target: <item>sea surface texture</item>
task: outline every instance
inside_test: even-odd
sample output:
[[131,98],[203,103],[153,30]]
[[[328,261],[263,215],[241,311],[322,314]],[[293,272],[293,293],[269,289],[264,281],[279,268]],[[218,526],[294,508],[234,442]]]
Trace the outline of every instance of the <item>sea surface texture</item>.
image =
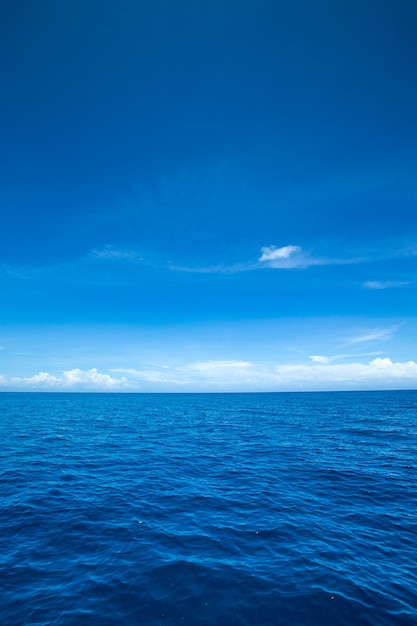
[[0,625],[69,625],[191,625],[195,626],[270,625],[416,625],[417,617],[417,392],[286,393],[276,394],[64,394],[0,393]]

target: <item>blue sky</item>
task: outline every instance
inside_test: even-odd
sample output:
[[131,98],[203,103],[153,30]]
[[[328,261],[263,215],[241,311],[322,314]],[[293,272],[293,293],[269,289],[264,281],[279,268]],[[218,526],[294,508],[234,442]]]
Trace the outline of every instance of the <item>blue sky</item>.
[[414,1],[200,0],[16,2],[4,1],[1,8],[0,35],[2,95],[0,102],[1,143],[0,192],[0,390],[226,391],[417,388],[416,264],[417,260],[416,170],[417,126],[417,6]]

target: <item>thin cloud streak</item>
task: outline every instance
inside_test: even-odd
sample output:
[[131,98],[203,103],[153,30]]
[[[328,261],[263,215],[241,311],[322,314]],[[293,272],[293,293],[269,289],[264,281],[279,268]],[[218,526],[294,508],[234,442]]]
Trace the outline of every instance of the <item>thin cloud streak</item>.
[[[376,262],[389,258],[399,258],[411,255],[401,250],[384,254],[380,253],[364,255],[355,255],[341,258],[317,256],[297,245],[290,244],[279,247],[272,245],[261,247],[260,254],[257,260],[211,265],[184,264],[164,261],[156,261],[147,259],[143,254],[134,249],[119,247],[109,244],[102,247],[94,248],[84,257],[71,261],[50,265],[41,265],[33,268],[1,266],[0,272],[22,278],[28,278],[32,276],[60,272],[69,274],[81,265],[88,263],[124,263],[162,270],[177,272],[203,274],[232,274],[270,269],[284,270],[299,269],[305,269],[316,266],[347,265]],[[362,286],[368,289],[385,289],[405,286],[412,283],[408,281],[366,281]]]
[[170,270],[175,271],[192,273],[213,274],[230,274],[248,271],[253,271],[267,269],[278,269],[282,270],[301,269],[306,269],[313,266],[338,265],[355,264],[368,261],[363,257],[355,257],[342,259],[328,258],[318,258],[303,250],[300,246],[292,245],[288,245],[278,248],[271,246],[262,246],[260,256],[256,262],[240,263],[229,265],[203,266],[193,266],[171,265],[167,266]]
[[369,331],[363,334],[350,338],[347,342],[352,344],[363,343],[373,341],[383,341],[391,339],[394,333],[398,330],[398,326],[392,326],[388,328],[374,329]]
[[169,262],[151,263],[135,250],[127,249],[120,249],[115,246],[109,245],[91,251],[90,258],[97,261],[118,262],[123,261],[176,272],[207,274],[232,274],[269,268],[276,269],[306,269],[312,266],[346,264],[353,264],[367,261],[362,257],[356,257],[341,259],[316,257],[303,250],[301,246],[291,244],[280,247],[272,245],[261,247],[261,253],[257,261],[239,262],[228,264],[204,265],[186,265]]
[[115,248],[114,246],[109,245],[102,248],[94,249],[90,254],[91,257],[98,260],[111,261],[126,261],[135,263],[139,263],[145,261],[136,251],[132,250]]
[[366,288],[378,290],[382,290],[392,288],[396,288],[408,285],[411,283],[408,281],[367,281],[362,285]]
[[255,270],[259,268],[258,264],[250,263],[245,264],[243,263],[237,263],[232,265],[199,266],[190,266],[176,265],[172,264],[165,266],[168,269],[175,272],[193,273],[202,274],[232,274]]
[[369,352],[357,354],[339,354],[331,356],[319,355],[313,355],[308,358],[314,363],[329,364],[335,361],[347,359],[368,357],[371,356],[380,356],[383,352],[378,351],[376,352]]

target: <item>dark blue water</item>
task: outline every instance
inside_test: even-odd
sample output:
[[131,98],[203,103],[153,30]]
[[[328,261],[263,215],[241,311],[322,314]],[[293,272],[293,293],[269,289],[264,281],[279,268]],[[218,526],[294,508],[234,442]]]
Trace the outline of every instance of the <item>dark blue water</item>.
[[416,625],[417,619],[417,392],[180,395],[0,394],[0,624],[5,625],[246,625]]

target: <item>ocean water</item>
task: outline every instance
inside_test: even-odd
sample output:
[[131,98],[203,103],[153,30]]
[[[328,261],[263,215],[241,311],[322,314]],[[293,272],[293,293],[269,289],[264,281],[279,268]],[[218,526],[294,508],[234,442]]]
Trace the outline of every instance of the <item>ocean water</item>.
[[68,625],[230,625],[416,625],[417,619],[417,392],[388,392],[245,394],[64,394],[0,393],[0,625]]

